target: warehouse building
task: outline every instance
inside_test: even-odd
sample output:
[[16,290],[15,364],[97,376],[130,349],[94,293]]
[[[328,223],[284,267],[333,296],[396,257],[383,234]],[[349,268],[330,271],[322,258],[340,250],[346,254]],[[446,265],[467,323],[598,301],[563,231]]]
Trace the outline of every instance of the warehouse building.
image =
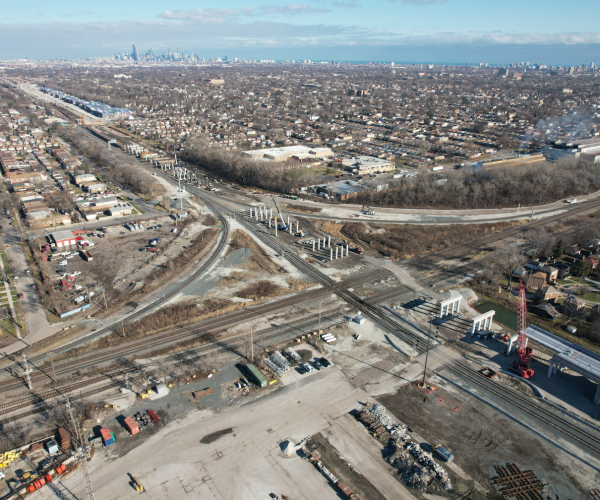
[[77,241],[75,236],[72,231],[68,230],[61,230],[63,231],[58,231],[51,234],[52,241],[55,243],[57,248],[61,248],[68,247],[72,245],[76,245]]
[[343,160],[342,163],[344,169],[353,173],[360,175],[367,175],[377,173],[387,172],[396,170],[395,164],[391,161],[369,156],[358,156]]
[[255,160],[262,161],[283,162],[297,160],[315,159],[324,160],[329,159],[334,155],[330,148],[317,148],[298,145],[285,147],[244,151],[243,154]]

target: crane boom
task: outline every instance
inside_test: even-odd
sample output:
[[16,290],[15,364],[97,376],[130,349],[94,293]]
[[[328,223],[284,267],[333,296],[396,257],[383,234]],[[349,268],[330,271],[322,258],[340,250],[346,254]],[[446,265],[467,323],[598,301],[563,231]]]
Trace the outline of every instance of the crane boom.
[[529,367],[532,355],[532,349],[527,346],[528,340],[526,329],[527,327],[527,311],[525,291],[525,285],[521,281],[519,288],[518,299],[517,322],[517,330],[518,334],[517,345],[517,352],[518,360],[514,362],[513,366],[523,378],[527,379],[533,377],[534,371]]

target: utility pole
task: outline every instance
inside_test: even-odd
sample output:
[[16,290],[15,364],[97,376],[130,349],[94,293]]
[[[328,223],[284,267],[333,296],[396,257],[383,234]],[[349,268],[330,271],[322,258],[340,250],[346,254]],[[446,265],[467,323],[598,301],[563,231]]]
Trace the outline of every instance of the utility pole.
[[254,361],[253,350],[253,321],[250,321],[251,328],[250,333],[251,351],[251,358],[252,362]]
[[56,381],[56,377],[55,370],[53,362],[53,358],[58,354],[52,351],[48,353],[46,357],[50,359],[52,367],[53,373],[53,380]]
[[319,334],[321,334],[321,314],[322,300],[320,300],[319,311],[319,325],[318,323],[319,330]]
[[31,378],[30,373],[31,375],[32,369],[28,368],[26,353],[23,352],[22,355],[24,367],[24,374],[26,375],[28,387],[31,390],[33,390]]
[[428,355],[430,346],[431,336],[431,326],[434,315],[433,313],[429,313],[429,332],[427,345],[426,352],[426,356],[424,370],[423,379],[421,385],[421,387],[425,387],[426,383],[426,374],[428,359]]
[[68,396],[65,396],[67,402],[67,406],[72,424],[75,430],[79,446],[77,451],[76,458],[76,463],[82,463],[82,471],[85,481],[88,500],[95,500],[89,469],[87,463],[87,459],[82,440],[79,431],[79,429],[75,421],[72,412],[72,408]]

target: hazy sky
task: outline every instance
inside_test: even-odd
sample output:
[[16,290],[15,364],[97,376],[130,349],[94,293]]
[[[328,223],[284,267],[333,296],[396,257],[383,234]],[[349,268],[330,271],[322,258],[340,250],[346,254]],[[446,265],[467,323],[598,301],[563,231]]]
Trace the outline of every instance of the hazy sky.
[[21,0],[17,2],[3,2],[0,20],[0,59],[27,57],[32,58],[110,56],[118,52],[131,52],[131,41],[135,42],[141,54],[151,47],[155,53],[163,53],[169,48],[206,57],[222,56],[263,59],[292,59],[458,63],[506,63],[520,61],[541,62],[548,64],[600,64],[600,0],[396,0],[315,0],[305,3],[254,3],[250,0],[223,0],[217,2],[182,0],[105,0],[101,2]]

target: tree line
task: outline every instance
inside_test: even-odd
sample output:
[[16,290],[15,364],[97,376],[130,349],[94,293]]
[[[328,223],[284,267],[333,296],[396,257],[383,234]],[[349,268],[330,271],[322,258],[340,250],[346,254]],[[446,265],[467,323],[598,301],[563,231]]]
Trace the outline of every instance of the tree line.
[[499,169],[473,174],[462,172],[452,172],[440,182],[440,177],[423,172],[413,179],[404,178],[391,182],[389,188],[377,192],[373,190],[358,193],[345,202],[387,207],[422,208],[483,209],[539,205],[552,202],[557,200],[587,194],[600,189],[600,165],[584,158],[568,158],[552,163],[547,163]]
[[61,138],[73,146],[85,156],[102,169],[102,176],[106,182],[110,182],[116,185],[122,185],[135,192],[143,194],[151,194],[154,183],[151,177],[139,167],[135,159],[126,156],[114,150],[110,150],[94,141],[84,139],[81,135],[74,131],[61,127],[58,132]]

